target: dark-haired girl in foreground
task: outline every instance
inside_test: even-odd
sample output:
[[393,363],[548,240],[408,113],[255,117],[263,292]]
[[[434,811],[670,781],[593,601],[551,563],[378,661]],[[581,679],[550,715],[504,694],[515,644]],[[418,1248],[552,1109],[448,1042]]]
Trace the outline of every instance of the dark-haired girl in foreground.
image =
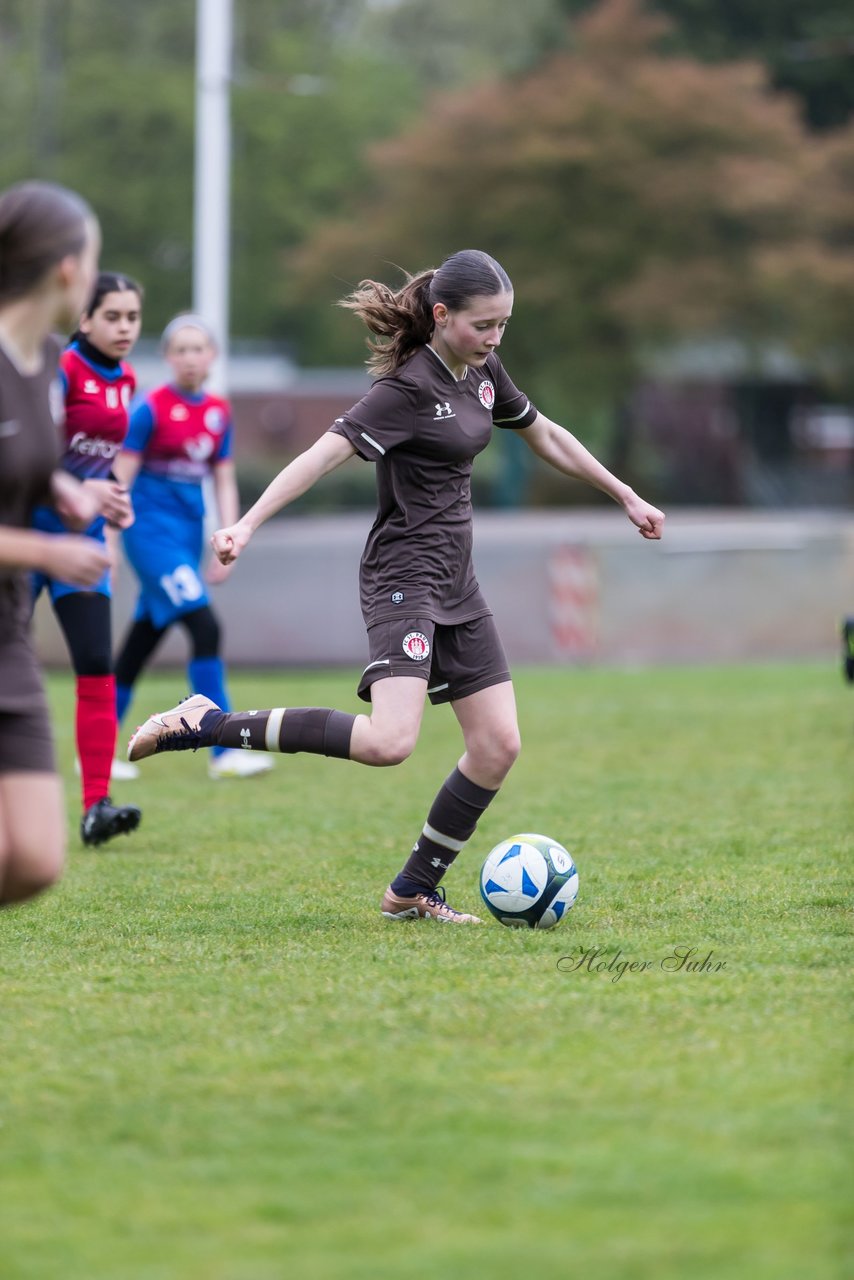
[[439,884],[506,777],[520,750],[514,693],[505,655],[491,614],[473,573],[470,480],[473,458],[488,445],[494,427],[516,431],[537,455],[560,472],[591,484],[617,501],[645,539],[660,539],[665,516],[607,470],[570,433],[538,412],[509,379],[497,354],[513,305],[513,287],[501,266],[485,253],[468,249],[450,256],[439,269],[416,274],[397,292],[370,279],[344,302],[381,341],[371,343],[376,380],[367,395],[280,473],[240,521],[213,534],[213,546],[224,565],[239,557],[258,526],[354,454],[377,465],[378,511],[363,554],[360,576],[361,601],[371,656],[358,687],[359,696],[371,704],[370,714],[354,715],[324,708],[287,708],[227,714],[199,695],[148,719],[131,740],[127,754],[132,761],[160,752],[221,744],[259,750],[324,754],[375,766],[395,765],[408,757],[416,744],[427,695],[433,703],[450,702],[463,732],[464,753],[440,789],[409,857],[384,894],[380,911],[388,919],[431,918],[458,924],[479,921],[447,904]]
[[30,637],[31,599],[28,574],[35,571],[66,580],[82,589],[92,588],[109,566],[106,550],[91,538],[65,533],[47,533],[31,529],[34,506],[48,501],[77,529],[85,526],[97,515],[96,497],[58,467],[58,448],[51,400],[56,400],[59,348],[50,334],[73,326],[93,286],[100,246],[100,229],[91,208],[75,193],[53,184],[25,181],[0,194],[0,906],[21,902],[51,885],[61,873],[65,851],[65,811],[42,680]]

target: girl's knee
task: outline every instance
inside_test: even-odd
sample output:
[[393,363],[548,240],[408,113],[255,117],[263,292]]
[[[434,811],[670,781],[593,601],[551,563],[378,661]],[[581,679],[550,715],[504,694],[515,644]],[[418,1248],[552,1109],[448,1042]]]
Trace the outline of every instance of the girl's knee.
[[60,848],[37,851],[10,851],[0,866],[0,903],[22,902],[48,889],[60,879],[64,865],[64,850]]
[[479,770],[500,781],[508,774],[521,752],[521,738],[517,727],[513,726],[501,731],[468,746],[467,751]]
[[521,736],[518,727],[514,726],[513,731],[509,731],[503,741],[503,750],[508,763],[508,769],[513,765],[518,758],[521,752]]
[[412,730],[405,726],[397,726],[380,733],[372,745],[372,763],[380,767],[387,767],[401,764],[412,754],[417,740],[417,730]]

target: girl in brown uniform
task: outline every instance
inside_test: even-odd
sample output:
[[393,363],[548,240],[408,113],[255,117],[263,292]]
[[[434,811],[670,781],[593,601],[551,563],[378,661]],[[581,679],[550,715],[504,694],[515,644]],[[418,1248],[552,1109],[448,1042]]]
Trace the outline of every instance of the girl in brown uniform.
[[47,499],[73,526],[83,528],[98,514],[98,502],[71,477],[55,470],[58,460],[57,432],[52,413],[52,399],[62,403],[56,378],[59,348],[50,335],[54,330],[73,328],[93,286],[100,246],[99,225],[87,204],[75,193],[50,184],[29,181],[0,194],[0,905],[22,901],[50,885],[60,874],[64,858],[66,826],[61,784],[56,772],[46,702],[30,636],[31,603],[29,573],[36,570],[91,588],[109,565],[108,556],[94,540],[73,533],[56,535],[30,529],[34,506]]
[[376,380],[367,395],[281,473],[239,522],[214,534],[213,547],[224,565],[237,559],[260,524],[354,454],[377,464],[378,512],[362,557],[360,580],[362,610],[368,630],[370,661],[359,683],[359,695],[371,704],[370,715],[352,715],[323,708],[284,708],[227,715],[199,695],[148,720],[130,741],[129,758],[208,745],[326,754],[378,767],[406,760],[416,743],[426,700],[451,703],[463,733],[464,753],[435,799],[410,857],[383,897],[381,912],[389,919],[430,918],[469,924],[477,919],[448,905],[438,885],[507,775],[520,750],[514,691],[500,639],[473,572],[470,480],[473,458],[488,445],[493,428],[516,430],[532,451],[559,471],[597,487],[618,502],[645,539],[660,539],[664,516],[603,467],[570,433],[538,412],[513,384],[496,354],[513,307],[513,288],[503,268],[485,253],[466,249],[449,257],[439,269],[422,272],[397,291],[367,280],[344,302],[381,341],[371,343]]

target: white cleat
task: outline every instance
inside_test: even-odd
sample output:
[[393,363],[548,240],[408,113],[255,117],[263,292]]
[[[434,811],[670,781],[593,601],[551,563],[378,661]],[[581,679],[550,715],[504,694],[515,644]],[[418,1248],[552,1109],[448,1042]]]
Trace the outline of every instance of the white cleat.
[[115,781],[132,781],[138,779],[140,775],[139,769],[136,765],[118,758],[114,758],[111,768],[111,779]]
[[203,742],[199,726],[207,711],[220,711],[219,707],[210,699],[202,695],[193,695],[169,710],[152,715],[136,731],[129,740],[127,758],[132,762],[162,751],[195,750],[202,746],[209,746],[211,742]]
[[445,900],[445,891],[441,886],[430,892],[421,892],[411,897],[403,897],[395,894],[390,885],[386,890],[381,905],[381,913],[387,919],[398,921],[424,919],[456,924],[483,924],[482,918],[452,908]]
[[273,767],[273,761],[268,755],[245,749],[228,749],[215,756],[211,756],[208,766],[208,775],[212,780],[255,777],[269,772]]

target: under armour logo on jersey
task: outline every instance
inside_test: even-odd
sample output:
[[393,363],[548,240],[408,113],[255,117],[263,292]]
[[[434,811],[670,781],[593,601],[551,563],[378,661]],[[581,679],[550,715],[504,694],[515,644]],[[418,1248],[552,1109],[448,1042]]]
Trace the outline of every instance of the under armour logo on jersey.
[[240,729],[241,748],[252,750],[251,737],[251,731],[248,729]]
[[455,416],[455,412],[451,408],[450,403],[447,401],[443,403],[436,403],[435,407],[436,411],[434,420],[438,420]]

